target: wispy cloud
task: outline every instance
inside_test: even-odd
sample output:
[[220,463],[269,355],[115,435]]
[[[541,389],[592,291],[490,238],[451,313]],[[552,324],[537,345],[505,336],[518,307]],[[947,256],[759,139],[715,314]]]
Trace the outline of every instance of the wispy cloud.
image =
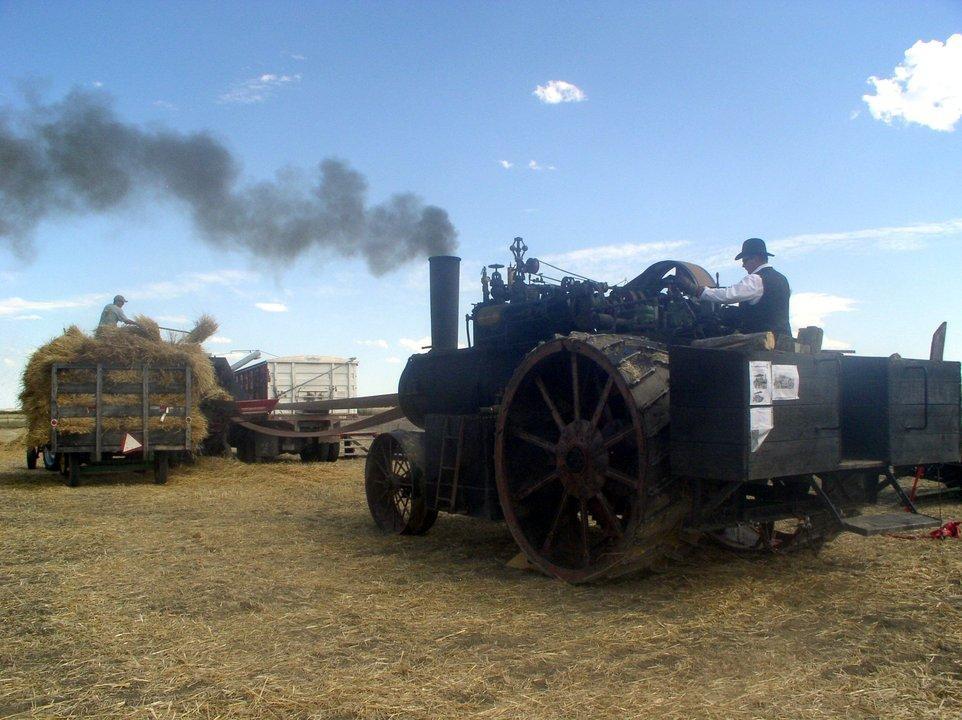
[[556,168],[552,165],[543,165],[539,164],[536,160],[533,159],[528,162],[528,168],[533,171],[541,171],[545,170],[554,171]]
[[223,104],[251,104],[263,102],[274,94],[279,88],[300,82],[302,76],[298,74],[287,75],[283,74],[266,73],[255,77],[233,84],[229,90],[219,96],[218,101]]
[[102,88],[105,84],[101,81],[97,80],[91,82],[91,85],[95,88]]
[[390,346],[387,341],[383,339],[372,339],[368,340],[356,340],[356,344],[369,347],[374,347],[379,348],[386,349]]
[[399,364],[402,362],[401,358],[395,356],[391,356],[384,359],[384,362],[391,364]]
[[829,294],[814,292],[801,292],[792,294],[790,306],[792,327],[796,329],[812,325],[823,326],[828,315],[843,312],[850,312],[856,310],[857,300],[850,298]]
[[241,270],[223,269],[213,272],[196,272],[184,273],[173,280],[151,283],[139,289],[131,290],[128,298],[140,300],[147,299],[170,299],[198,292],[210,286],[231,287],[256,281],[259,277],[256,273]]
[[225,345],[233,343],[233,340],[227,337],[215,335],[204,341],[205,343],[218,344]]
[[425,347],[430,346],[431,342],[430,336],[426,336],[414,339],[410,338],[400,338],[397,343],[402,347],[418,353],[422,352]]
[[265,312],[274,313],[279,313],[288,312],[288,308],[285,304],[276,302],[259,302],[255,303],[255,307]]
[[303,61],[307,59],[303,54],[295,53],[288,53],[287,56],[288,58],[300,61]]
[[545,85],[538,85],[532,93],[543,103],[548,104],[555,104],[571,102],[582,102],[588,99],[585,93],[577,86],[569,82],[560,80],[551,80]]
[[48,311],[95,306],[105,301],[108,297],[103,294],[88,294],[72,298],[56,300],[29,300],[19,297],[0,299],[0,317],[18,316],[22,319],[29,319],[24,315],[25,311]]
[[22,315],[14,316],[10,319],[14,320],[31,321],[40,320],[42,319],[41,315],[31,314],[29,315]]
[[185,316],[181,315],[160,315],[155,318],[161,322],[178,323],[188,323],[190,319]]
[[3,364],[8,367],[14,367],[18,364],[13,359],[5,357],[4,359],[3,357]]
[[507,160],[503,160],[503,159],[499,161],[499,163],[504,169],[510,169],[512,168],[514,164]]
[[875,89],[875,95],[864,95],[862,99],[868,106],[873,117],[890,124],[897,118],[908,124],[915,123],[938,131],[951,132],[962,115],[962,34],[957,33],[950,36],[944,44],[940,40],[918,41],[904,53],[904,61],[895,67],[892,78],[869,77],[868,81]]
[[175,110],[177,109],[175,105],[167,101],[163,100],[156,100],[151,104],[155,107],[168,110]]
[[[668,241],[664,242],[612,244],[588,247],[564,253],[545,255],[542,259],[567,271],[580,274],[600,281],[619,282],[639,274],[653,261],[672,257],[680,249],[689,245],[688,241]],[[544,268],[544,272],[549,275],[558,274],[548,268]]]
[[[773,240],[767,243],[769,250],[779,258],[829,249],[836,251],[844,250],[849,252],[880,251],[898,252],[917,251],[938,240],[962,236],[962,218],[944,221],[902,226],[892,226],[836,232],[798,234]],[[712,268],[731,264],[740,247],[740,243],[734,243],[702,260],[705,267]]]

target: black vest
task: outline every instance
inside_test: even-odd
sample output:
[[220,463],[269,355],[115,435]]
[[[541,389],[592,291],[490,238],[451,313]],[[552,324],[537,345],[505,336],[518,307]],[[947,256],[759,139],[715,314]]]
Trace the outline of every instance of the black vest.
[[747,333],[771,331],[777,336],[791,337],[789,317],[789,302],[791,292],[787,278],[772,268],[767,266],[756,273],[762,278],[764,293],[756,304],[752,305],[745,302],[739,304],[740,332]]

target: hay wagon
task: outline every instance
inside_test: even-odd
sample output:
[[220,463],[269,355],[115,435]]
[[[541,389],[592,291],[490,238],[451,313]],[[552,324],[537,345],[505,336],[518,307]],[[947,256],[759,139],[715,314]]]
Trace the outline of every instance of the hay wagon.
[[191,446],[191,368],[187,365],[154,366],[147,364],[122,366],[103,363],[55,363],[51,369],[50,449],[58,460],[59,468],[72,487],[79,484],[81,475],[131,471],[153,471],[154,483],[166,483],[170,461],[188,452]]

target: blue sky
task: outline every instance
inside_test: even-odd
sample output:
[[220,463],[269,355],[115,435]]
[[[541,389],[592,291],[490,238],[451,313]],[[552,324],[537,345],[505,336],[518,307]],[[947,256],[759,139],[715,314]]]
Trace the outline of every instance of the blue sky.
[[[733,257],[744,237],[765,237],[793,288],[793,325],[822,324],[833,345],[868,353],[927,357],[930,335],[941,320],[949,320],[947,357],[962,360],[962,190],[962,5],[956,2],[708,3],[128,3],[0,2],[0,104],[11,118],[28,107],[23,87],[49,105],[76,89],[102,95],[121,122],[146,131],[209,132],[242,165],[239,186],[272,179],[284,167],[311,173],[324,158],[339,158],[366,178],[371,205],[407,191],[446,211],[457,230],[462,267],[462,314],[481,296],[477,280],[483,263],[506,262],[511,238],[523,235],[532,253],[568,269],[612,282],[635,276],[653,261],[668,257],[699,262],[729,284],[743,274]],[[269,259],[231,245],[205,242],[183,204],[150,187],[106,212],[55,213],[44,218],[14,252],[13,237],[0,237],[0,407],[14,406],[22,366],[33,350],[72,323],[93,330],[103,304],[119,291],[130,300],[126,309],[177,327],[208,311],[222,326],[208,350],[219,353],[257,348],[272,354],[324,354],[358,357],[361,393],[393,392],[404,360],[429,334],[425,261],[417,259],[375,277],[364,262],[317,246],[295,258]]]

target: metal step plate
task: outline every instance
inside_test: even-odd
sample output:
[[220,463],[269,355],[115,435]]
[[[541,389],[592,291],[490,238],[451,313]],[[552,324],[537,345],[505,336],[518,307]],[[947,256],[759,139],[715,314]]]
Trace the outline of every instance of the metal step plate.
[[846,518],[842,526],[844,531],[866,536],[895,532],[916,531],[936,528],[940,526],[940,521],[930,516],[905,512],[897,512],[887,514],[865,515]]

